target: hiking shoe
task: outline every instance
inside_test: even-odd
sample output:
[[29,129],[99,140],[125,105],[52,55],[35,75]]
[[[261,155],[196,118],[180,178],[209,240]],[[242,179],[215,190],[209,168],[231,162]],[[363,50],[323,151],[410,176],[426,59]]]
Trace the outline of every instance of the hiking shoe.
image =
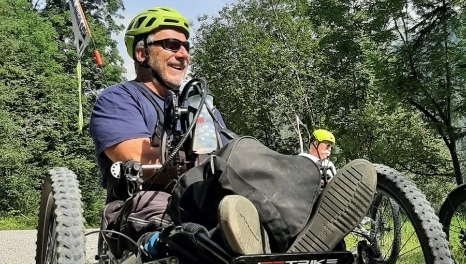
[[270,248],[267,234],[260,224],[259,216],[256,208],[253,203],[246,198],[238,195],[228,195],[222,199],[219,205],[219,225],[225,239],[233,252],[242,255],[259,254],[270,253]]
[[322,192],[316,204],[315,211],[308,223],[300,233],[287,252],[315,252],[332,250],[350,231],[354,229],[364,217],[368,211],[372,202],[376,190],[377,178],[377,174],[375,168],[369,161],[362,159],[357,159],[350,162],[338,171]]

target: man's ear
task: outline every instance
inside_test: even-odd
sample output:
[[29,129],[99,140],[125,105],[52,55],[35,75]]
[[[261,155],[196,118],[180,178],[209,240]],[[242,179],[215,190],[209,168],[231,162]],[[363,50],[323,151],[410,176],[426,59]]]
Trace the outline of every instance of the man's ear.
[[135,61],[141,63],[145,60],[146,56],[145,52],[145,48],[141,46],[137,46],[136,48],[135,46],[134,57]]

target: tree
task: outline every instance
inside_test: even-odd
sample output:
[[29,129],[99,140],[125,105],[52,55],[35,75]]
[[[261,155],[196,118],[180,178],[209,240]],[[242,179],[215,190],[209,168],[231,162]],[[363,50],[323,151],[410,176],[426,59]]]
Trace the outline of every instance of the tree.
[[6,190],[7,196],[1,198],[0,211],[16,210],[24,214],[29,214],[36,211],[38,192],[42,178],[46,173],[48,165],[52,165],[44,157],[44,153],[62,158],[64,157],[55,151],[52,155],[49,151],[55,143],[49,141],[52,133],[58,133],[69,130],[71,126],[70,121],[74,114],[65,105],[75,105],[74,95],[70,93],[71,81],[71,76],[63,73],[63,68],[56,62],[61,55],[55,42],[49,40],[55,38],[55,32],[52,26],[34,12],[26,1],[19,0],[1,0],[0,5],[1,32],[0,42],[3,48],[0,52],[0,78],[4,81],[0,82],[0,111],[3,123],[1,130],[2,137],[0,149],[3,153],[2,157],[1,170],[5,177],[2,182],[0,188]]
[[[0,40],[2,47],[8,47],[1,50],[0,69],[0,115],[3,119],[1,130],[0,150],[3,154],[0,169],[4,175],[0,181],[0,187],[8,194],[0,198],[0,214],[15,212],[24,215],[36,215],[40,186],[48,170],[57,166],[67,167],[76,172],[79,178],[85,207],[85,216],[91,226],[100,222],[100,211],[104,204],[104,195],[99,183],[99,173],[95,161],[92,141],[88,132],[88,118],[97,91],[109,82],[113,83],[122,80],[122,59],[117,54],[115,41],[111,40],[109,32],[114,32],[122,29],[113,22],[112,17],[121,7],[121,1],[98,2],[92,1],[87,8],[95,8],[88,18],[92,32],[95,47],[103,52],[105,77],[101,74],[101,70],[94,66],[92,55],[92,49],[88,49],[82,58],[84,98],[83,104],[85,121],[83,134],[77,132],[78,99],[75,67],[77,60],[72,33],[67,1],[45,1],[43,6],[35,6],[25,0],[0,0],[1,35]],[[100,12],[94,12],[98,6]]]
[[318,68],[323,56],[317,51],[319,42],[313,38],[314,32],[306,17],[302,17],[299,13],[304,1],[283,1],[279,5],[271,1],[246,1],[223,9],[211,24],[203,23],[197,35],[193,59],[193,73],[207,79],[216,96],[216,100],[233,130],[243,134],[254,135],[271,147],[287,152],[296,144],[295,136],[289,132],[290,120],[284,113],[291,117],[296,111],[306,121],[312,120],[316,126],[323,123],[322,114],[330,103],[327,96],[315,101],[319,94],[325,94]]
[[[83,89],[84,93],[93,93],[106,86],[110,83],[115,83],[121,81],[124,71],[122,58],[118,55],[117,42],[111,38],[111,34],[116,34],[125,28],[122,24],[117,24],[116,20],[123,18],[119,11],[124,9],[122,0],[112,0],[108,1],[98,0],[80,1],[92,34],[92,41],[84,52],[82,57],[83,71]],[[65,67],[67,73],[74,74],[77,58],[77,56],[74,45],[74,39],[68,1],[58,0],[45,0],[43,5],[36,10],[40,15],[50,21],[57,32],[56,40],[65,56],[61,62]],[[93,57],[93,49],[100,51],[104,64],[105,75],[95,64]]]
[[[81,5],[86,16],[92,35],[92,41],[81,57],[82,65],[83,108],[84,122],[83,133],[77,133],[76,124],[78,109],[77,103],[72,107],[63,101],[57,101],[58,106],[75,115],[69,122],[75,121],[72,128],[66,131],[55,130],[50,132],[52,136],[46,140],[51,144],[48,152],[41,157],[47,160],[47,164],[55,166],[66,166],[76,173],[80,182],[85,208],[85,216],[88,222],[95,224],[100,220],[100,211],[104,204],[102,188],[100,186],[100,173],[95,162],[93,142],[90,137],[88,124],[91,109],[98,91],[110,84],[121,82],[124,71],[123,61],[118,53],[116,40],[111,39],[111,35],[122,30],[123,26],[116,23],[116,19],[123,18],[118,12],[124,8],[122,0],[100,1],[82,1]],[[63,66],[65,73],[69,74],[72,79],[76,80],[75,67],[78,59],[74,44],[74,39],[71,22],[68,1],[56,0],[46,0],[42,6],[35,11],[50,22],[57,32],[55,39],[63,55],[57,62]],[[92,52],[96,49],[101,52],[104,64],[103,68],[99,69],[95,64]],[[67,88],[60,91],[64,93],[69,93],[74,96],[75,103],[78,97],[76,81]]]
[[379,44],[381,53],[386,54],[377,64],[378,80],[380,86],[395,100],[403,100],[422,114],[424,120],[442,139],[449,152],[454,174],[457,184],[462,184],[463,180],[457,146],[458,142],[466,135],[463,124],[459,122],[464,116],[464,110],[466,106],[464,84],[466,80],[464,72],[465,59],[463,50],[465,33],[463,25],[466,19],[461,2],[453,0],[440,2],[426,1],[378,1],[371,4],[366,7],[371,11],[376,23],[372,24],[373,30],[377,31],[381,37],[376,39]]
[[310,130],[322,127],[332,130],[336,135],[340,152],[332,157],[339,166],[351,159],[363,157],[375,162],[382,163],[413,174],[430,175],[445,175],[450,167],[445,154],[434,133],[423,126],[422,117],[413,109],[399,103],[386,93],[385,83],[378,81],[380,69],[373,66],[387,58],[386,50],[381,50],[379,44],[386,39],[386,31],[376,31],[370,22],[376,20],[367,6],[371,3],[367,1],[294,1],[250,0],[228,6],[219,12],[218,16],[205,17],[196,36],[192,67],[194,76],[201,76],[206,79],[215,95],[215,101],[222,112],[230,129],[240,134],[253,135],[272,148],[285,153],[296,153],[298,142],[290,124],[297,113]]

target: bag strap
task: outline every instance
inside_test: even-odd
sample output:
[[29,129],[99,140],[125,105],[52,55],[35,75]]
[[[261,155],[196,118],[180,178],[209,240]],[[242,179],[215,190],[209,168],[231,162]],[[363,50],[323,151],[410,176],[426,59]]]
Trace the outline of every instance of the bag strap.
[[213,164],[215,172],[214,176],[218,182],[221,176],[222,175],[227,173],[233,177],[224,177],[230,184],[233,189],[237,191],[241,190],[241,195],[251,200],[255,205],[260,213],[261,220],[268,228],[277,243],[276,245],[279,252],[285,252],[288,247],[288,242],[291,237],[291,235],[283,218],[276,208],[266,196],[249,183],[240,175],[220,156],[213,156]]
[[133,80],[128,82],[132,84],[132,85],[136,87],[149,101],[154,107],[157,113],[158,117],[157,123],[154,130],[154,134],[158,137],[161,138],[162,133],[163,129],[164,119],[164,112],[160,106],[160,105],[156,103],[154,99],[149,93],[146,87],[141,83]]

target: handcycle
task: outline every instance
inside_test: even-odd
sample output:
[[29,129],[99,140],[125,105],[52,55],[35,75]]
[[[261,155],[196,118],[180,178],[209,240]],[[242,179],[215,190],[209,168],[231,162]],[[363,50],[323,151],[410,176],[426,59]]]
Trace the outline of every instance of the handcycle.
[[464,183],[459,185],[448,194],[438,213],[439,219],[442,224],[451,248],[451,252],[456,263],[466,263],[466,184]]
[[[97,258],[100,263],[150,263],[154,264],[201,263],[241,263],[245,264],[270,263],[414,263],[452,263],[447,240],[438,219],[430,204],[420,190],[398,171],[381,164],[374,164],[377,172],[377,192],[371,207],[366,217],[345,239],[346,248],[340,250],[327,252],[277,253],[240,256],[233,255],[210,238],[202,227],[191,223],[167,226],[159,233],[159,249],[163,256],[157,260],[144,261],[144,250],[133,239],[126,238],[139,250],[135,251],[126,251],[120,256],[114,256],[102,234],[106,232],[117,232],[109,230],[99,230],[100,235]],[[83,211],[78,182],[74,173],[66,168],[53,168],[44,181],[39,214],[36,259],[36,263],[86,263],[84,220],[82,216]],[[192,131],[203,107],[207,109],[210,115],[214,116],[210,107],[206,102],[207,95],[205,82],[201,79],[194,79],[187,83],[181,95],[176,93],[168,100],[165,109],[165,120],[170,120],[164,130],[173,134],[171,153],[162,159],[161,170],[171,162],[179,162],[178,153],[182,148],[186,153],[186,160],[195,161],[196,154],[191,149]],[[131,173],[124,173],[124,169],[116,173],[137,187],[141,180],[137,176],[145,169],[155,169],[143,164],[137,164],[137,168],[133,168]],[[192,112],[182,104],[188,96],[188,91],[194,91],[197,96],[197,106]],[[180,119],[182,124],[179,132],[176,125]],[[163,133],[162,142],[166,141],[168,133]],[[124,168],[126,163],[119,163]],[[195,166],[193,161],[189,166]]]

